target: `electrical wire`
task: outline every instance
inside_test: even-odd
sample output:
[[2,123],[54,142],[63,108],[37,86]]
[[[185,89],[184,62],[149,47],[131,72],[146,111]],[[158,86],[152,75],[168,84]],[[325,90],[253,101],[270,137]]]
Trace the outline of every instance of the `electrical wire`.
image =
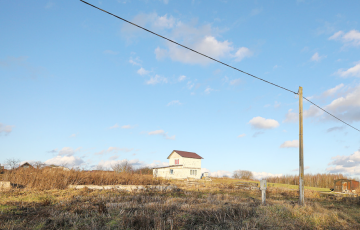
[[344,121],[328,112],[324,109],[314,103],[306,98],[307,97],[304,97],[302,98],[306,100],[321,110],[325,112],[331,116],[347,125],[360,132],[360,130],[352,126]]
[[[243,73],[248,75],[252,77],[277,87],[293,93],[298,95],[298,93],[286,88],[273,83],[261,78],[255,76],[251,74],[237,68],[211,57],[199,52],[179,43],[172,40],[156,33],[138,25],[127,20],[123,18],[104,10],[87,2],[83,0],[79,0],[82,2],[95,8],[115,17],[126,22],[146,31],[164,39],[180,46],[191,51],[210,59],[226,66]],[[337,117],[328,112],[305,97],[302,97],[306,100],[321,110],[325,112],[331,116],[347,125],[360,132],[360,130],[354,127]]]
[[133,25],[146,31],[162,38],[180,46],[198,54],[208,58],[219,63],[236,70],[248,75],[252,77],[270,84],[296,94],[298,94],[297,93],[284,87],[278,85],[263,79],[255,76],[251,74],[232,66],[220,61],[216,59],[199,52],[181,44],[165,37],[147,29],[129,21],[125,19],[111,13],[93,5],[83,0],[80,0],[80,1],[102,11],[115,17]]

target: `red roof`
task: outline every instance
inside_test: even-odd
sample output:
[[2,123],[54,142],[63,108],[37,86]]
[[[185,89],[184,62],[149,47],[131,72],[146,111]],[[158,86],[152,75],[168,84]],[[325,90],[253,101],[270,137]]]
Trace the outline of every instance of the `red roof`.
[[175,152],[179,154],[180,156],[188,158],[203,159],[202,157],[197,154],[193,152],[180,151],[178,150],[173,150],[172,154],[174,152]]

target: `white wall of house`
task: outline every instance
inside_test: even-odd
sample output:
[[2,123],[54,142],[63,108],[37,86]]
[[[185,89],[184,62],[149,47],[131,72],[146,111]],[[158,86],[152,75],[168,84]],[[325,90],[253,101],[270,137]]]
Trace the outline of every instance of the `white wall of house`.
[[199,168],[190,168],[172,167],[168,167],[164,168],[154,169],[153,172],[154,177],[160,177],[168,179],[178,179],[191,178],[200,179],[201,177],[201,169]]
[[[200,179],[201,177],[201,159],[183,157],[174,151],[173,151],[171,155],[168,157],[169,161],[169,166],[165,168],[163,168],[153,169],[153,176],[156,177],[160,177],[170,179],[178,179],[193,178]],[[176,160],[178,160],[178,164],[176,164]]]
[[175,160],[178,159],[179,159],[179,165],[183,165],[184,167],[188,167],[201,168],[201,159],[190,158],[186,158],[181,156],[175,152],[173,152],[169,157],[169,165],[175,165]]

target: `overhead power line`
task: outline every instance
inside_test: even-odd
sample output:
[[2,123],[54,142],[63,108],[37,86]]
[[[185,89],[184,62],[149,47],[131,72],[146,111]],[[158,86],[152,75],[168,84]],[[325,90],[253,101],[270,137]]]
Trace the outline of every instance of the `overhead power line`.
[[79,0],[89,5],[102,11],[115,17],[133,25],[146,31],[162,38],[180,46],[198,54],[217,62],[224,65],[241,72],[259,80],[263,81],[270,84],[296,94],[298,94],[297,93],[284,87],[278,85],[263,79],[255,76],[251,74],[232,66],[220,61],[216,59],[199,52],[181,44],[165,37],[147,29],[129,21],[125,19],[111,13],[93,5],[85,1],[81,0]]
[[[82,2],[95,8],[115,17],[126,22],[146,31],[164,39],[168,41],[178,45],[184,48],[203,56],[219,63],[238,71],[248,75],[252,77],[272,85],[290,92],[295,94],[299,94],[298,93],[286,88],[273,83],[261,78],[255,76],[251,74],[237,68],[211,57],[199,52],[179,43],[172,40],[156,33],[152,31],[138,25],[123,18],[109,12],[102,9],[83,0],[79,0]],[[302,97],[306,100],[321,110],[325,112],[331,116],[347,125],[360,132],[360,130],[354,127],[337,117],[333,115],[314,103],[309,100],[305,97]]]
[[321,110],[325,112],[331,116],[347,125],[360,132],[360,130],[347,123],[339,118],[335,116],[328,112],[324,109],[314,103],[306,98],[307,97],[303,97],[303,98],[315,106]]

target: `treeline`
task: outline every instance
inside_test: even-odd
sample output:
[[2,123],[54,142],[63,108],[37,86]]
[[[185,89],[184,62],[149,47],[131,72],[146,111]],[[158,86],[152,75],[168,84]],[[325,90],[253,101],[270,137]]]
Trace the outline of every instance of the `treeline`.
[[[351,179],[341,174],[323,174],[317,173],[319,174],[305,174],[304,176],[304,180],[305,186],[315,187],[328,188],[333,188],[334,186],[334,180],[339,179]],[[295,185],[299,185],[299,176],[297,175],[283,175],[285,176],[280,176],[270,177],[264,178],[268,181],[266,182],[274,183],[278,183]]]

